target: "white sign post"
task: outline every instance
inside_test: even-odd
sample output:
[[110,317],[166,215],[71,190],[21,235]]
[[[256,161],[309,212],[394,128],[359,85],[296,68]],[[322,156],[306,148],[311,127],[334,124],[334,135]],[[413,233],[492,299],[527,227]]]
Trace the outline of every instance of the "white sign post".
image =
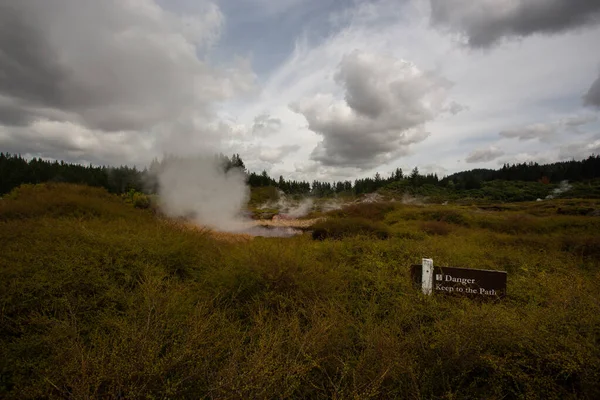
[[432,295],[433,283],[433,260],[424,258],[422,260],[422,290],[423,294],[428,295]]

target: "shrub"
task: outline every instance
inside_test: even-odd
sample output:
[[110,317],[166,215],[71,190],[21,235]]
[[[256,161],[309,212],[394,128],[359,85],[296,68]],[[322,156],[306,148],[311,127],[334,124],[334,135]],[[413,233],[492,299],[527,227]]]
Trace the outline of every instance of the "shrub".
[[150,203],[150,198],[146,195],[142,193],[136,192],[133,196],[133,204],[135,208],[146,209],[150,207],[151,201]]
[[251,188],[250,199],[250,203],[256,205],[263,204],[269,202],[275,202],[279,200],[279,192],[277,188],[272,186],[268,186],[266,187],[255,187]]
[[43,216],[54,217],[64,217],[85,218],[115,216],[123,216],[127,210],[123,208],[119,197],[108,193],[105,189],[71,184],[57,183],[31,185],[26,184],[12,190],[3,200],[0,204],[0,221],[34,218]]
[[313,231],[312,236],[314,240],[323,240],[328,238],[335,239],[341,239],[347,237],[362,235],[374,237],[380,239],[387,239],[389,236],[389,231],[388,227],[381,223],[373,222],[363,218],[349,218],[345,219],[331,219],[320,222],[313,226]]
[[449,223],[459,225],[468,225],[467,221],[464,215],[456,211],[452,210],[437,210],[433,211],[424,211],[422,214],[425,218],[436,221]]
[[493,218],[489,217],[484,220],[478,221],[479,226],[496,232],[510,234],[537,233],[542,233],[545,231],[545,227],[541,225],[535,217],[525,214],[514,214],[506,216],[505,218]]
[[[597,217],[548,215],[532,218],[529,234],[511,235],[482,229],[479,224],[487,220],[491,229],[507,227],[506,215],[526,213],[521,209],[498,213],[467,213],[464,208],[449,206],[444,210],[466,215],[471,227],[459,229],[443,220],[453,234],[428,240],[420,224],[439,221],[423,220],[422,211],[435,211],[438,207],[405,206],[385,218],[412,216],[413,222],[392,225],[393,238],[384,241],[362,235],[317,243],[305,234],[287,238],[259,238],[237,242],[217,242],[206,232],[132,208],[119,197],[92,188],[58,185],[51,190],[46,187],[23,187],[0,203],[0,399],[74,398],[204,398],[369,399],[403,398],[446,399],[469,398],[600,398],[600,349],[597,335],[600,322],[598,259],[600,221]],[[508,270],[508,296],[500,302],[484,302],[434,295],[425,300],[410,278],[407,267],[427,255],[438,265]],[[355,235],[361,226],[387,228],[379,223],[359,218],[329,221],[321,226],[326,236],[337,226],[344,235]],[[526,205],[528,211],[548,206],[543,202]]]
[[596,211],[594,208],[590,207],[584,207],[573,206],[569,207],[559,207],[556,212],[557,214],[562,215],[591,215]]
[[451,228],[449,224],[445,222],[439,221],[430,221],[421,223],[421,230],[430,235],[437,235],[446,236],[451,232]]
[[394,205],[389,202],[375,202],[371,203],[362,203],[350,205],[338,210],[334,210],[328,214],[336,217],[341,217],[362,218],[375,221],[380,221],[384,219],[386,214],[394,209]]
[[595,259],[600,260],[600,239],[596,236],[578,235],[576,236],[565,236],[562,240],[562,250],[576,255],[585,258],[589,257]]

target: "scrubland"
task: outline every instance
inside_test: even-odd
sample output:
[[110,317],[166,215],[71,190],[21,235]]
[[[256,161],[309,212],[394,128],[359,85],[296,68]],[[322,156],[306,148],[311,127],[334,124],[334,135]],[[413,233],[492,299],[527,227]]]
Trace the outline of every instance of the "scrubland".
[[[319,228],[335,234],[315,238],[309,233],[288,238],[275,237],[223,242],[206,230],[191,229],[162,217],[151,208],[138,208],[100,189],[70,185],[23,186],[0,200],[0,397],[8,399],[56,398],[217,399],[308,398],[361,399],[376,398],[425,399],[600,398],[600,221],[598,200],[550,200],[541,202],[479,205],[443,205],[363,204],[331,212]],[[508,271],[507,297],[500,301],[480,301],[439,296],[425,297],[410,282],[410,266],[429,256],[439,265]]]

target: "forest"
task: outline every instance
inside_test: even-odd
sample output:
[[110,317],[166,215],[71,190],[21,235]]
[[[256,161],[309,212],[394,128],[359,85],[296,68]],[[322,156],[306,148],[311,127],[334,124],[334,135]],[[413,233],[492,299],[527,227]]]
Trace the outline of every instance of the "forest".
[[[418,195],[436,198],[483,198],[502,201],[514,201],[533,200],[551,195],[562,181],[584,184],[575,186],[577,197],[592,198],[600,197],[600,155],[592,155],[580,161],[572,160],[548,164],[528,163],[506,164],[498,170],[477,169],[455,173],[440,179],[436,174],[422,174],[416,166],[409,174],[398,168],[386,178],[377,173],[374,177],[334,182],[327,182],[315,180],[311,183],[306,181],[286,180],[282,175],[276,180],[265,171],[259,173],[247,170],[240,154],[234,154],[230,157],[218,153],[215,157],[225,170],[240,168],[247,174],[247,181],[250,187],[275,187],[287,194],[321,197],[340,195],[361,195],[383,189],[393,193]],[[141,170],[131,166],[101,166],[73,164],[62,161],[49,161],[38,158],[27,159],[19,155],[0,153],[0,195],[8,193],[14,188],[26,183],[33,184],[49,182],[73,183],[106,188],[110,193],[121,194],[133,190],[153,195],[158,192],[157,174],[165,163],[175,157],[167,156],[160,160],[154,159],[149,166]]]

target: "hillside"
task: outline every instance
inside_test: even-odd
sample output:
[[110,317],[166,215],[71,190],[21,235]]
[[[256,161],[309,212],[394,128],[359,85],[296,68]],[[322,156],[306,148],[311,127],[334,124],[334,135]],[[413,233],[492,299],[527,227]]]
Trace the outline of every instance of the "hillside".
[[[446,398],[600,398],[600,221],[598,200],[565,199],[472,206],[408,205],[399,202],[358,204],[328,213],[324,230],[336,228],[336,239],[313,240],[309,233],[286,238],[256,237],[238,241],[221,240],[204,229],[193,229],[146,209],[137,208],[103,189],[65,184],[25,185],[0,199],[0,397],[8,399],[62,398],[204,398],[227,399],[293,398]],[[432,257],[435,264],[508,271],[508,294],[504,300],[487,302],[439,296],[424,297],[410,281],[410,267],[424,257]],[[376,230],[357,229],[358,223]]]

